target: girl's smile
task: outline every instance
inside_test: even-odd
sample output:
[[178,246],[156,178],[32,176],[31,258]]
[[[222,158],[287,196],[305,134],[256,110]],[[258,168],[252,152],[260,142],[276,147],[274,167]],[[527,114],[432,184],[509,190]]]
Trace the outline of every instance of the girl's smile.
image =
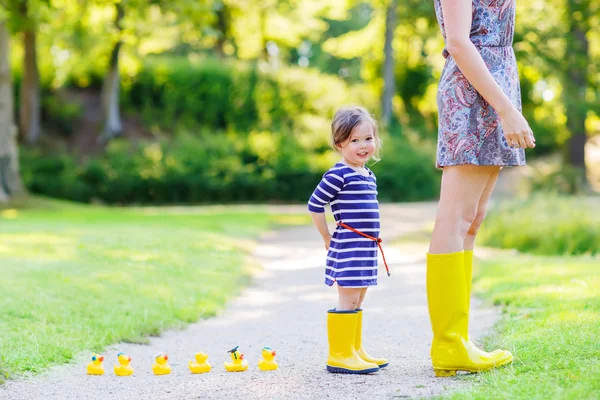
[[351,166],[356,167],[364,167],[366,163],[373,156],[376,145],[376,139],[371,125],[367,123],[362,123],[355,127],[347,140],[337,147],[346,163]]

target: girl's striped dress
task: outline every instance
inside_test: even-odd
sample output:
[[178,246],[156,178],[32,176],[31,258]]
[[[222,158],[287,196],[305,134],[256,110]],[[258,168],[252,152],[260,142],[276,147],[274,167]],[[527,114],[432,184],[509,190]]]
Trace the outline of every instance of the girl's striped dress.
[[[376,176],[367,168],[370,176],[363,176],[351,168],[341,163],[337,163],[325,174],[309,200],[308,207],[309,211],[320,213],[324,212],[326,203],[330,203],[336,223],[340,221],[357,230],[377,238],[380,230],[379,208],[377,198]],[[359,235],[345,228],[338,226],[333,234],[327,257],[325,275],[325,283],[330,286],[335,282],[340,286],[353,288],[377,285],[378,263],[377,244],[372,240]]]

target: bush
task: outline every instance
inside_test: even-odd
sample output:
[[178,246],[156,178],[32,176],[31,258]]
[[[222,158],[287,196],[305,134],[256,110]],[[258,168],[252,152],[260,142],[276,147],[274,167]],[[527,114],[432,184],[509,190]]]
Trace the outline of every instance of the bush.
[[23,179],[29,191],[42,194],[53,197],[68,199],[83,202],[89,202],[93,193],[92,189],[84,182],[80,181],[81,168],[72,157],[65,155],[42,156],[38,150],[32,150],[28,148],[23,148],[20,152],[20,160]]
[[187,129],[203,128],[213,130],[229,129],[239,131],[246,131],[257,128],[261,129],[280,130],[292,129],[299,116],[308,114],[329,119],[340,105],[352,102],[362,103],[373,108],[377,102],[376,97],[360,86],[350,89],[344,81],[336,77],[324,75],[316,71],[295,67],[283,67],[276,71],[262,71],[254,64],[206,58],[195,64],[186,58],[156,57],[147,60],[139,72],[133,77],[124,77],[122,102],[125,106],[140,111],[146,124],[158,126],[169,132],[177,131],[176,127]]
[[538,194],[527,201],[521,202],[508,202],[493,209],[483,225],[479,238],[485,245],[504,248],[513,248],[523,252],[547,255],[561,255],[596,254],[600,252],[600,215],[596,212],[600,205],[600,199],[596,198],[574,197],[564,197]]
[[370,167],[377,177],[379,196],[380,201],[416,201],[436,198],[439,192],[441,173],[435,168],[435,144],[424,141],[414,142],[414,143],[402,138],[393,137],[388,139],[384,138],[382,161]]
[[42,122],[44,127],[62,136],[70,136],[74,133],[74,129],[83,115],[83,107],[77,103],[70,102],[55,94],[51,95],[47,95],[42,98]]
[[[97,200],[113,204],[233,203],[238,202],[306,202],[324,173],[339,157],[320,140],[311,141],[289,132],[253,131],[249,134],[204,132],[197,135],[182,133],[169,140],[134,144],[121,140],[111,141],[105,153],[99,156],[77,164],[73,155],[45,156],[26,148],[22,150],[21,166],[25,183],[31,192],[67,199],[88,202]],[[428,151],[417,149],[403,138],[388,138],[386,142],[386,159],[373,167],[378,175],[380,199],[398,201],[430,198],[436,194],[439,181]]]
[[557,194],[565,194],[574,195],[583,193],[586,189],[584,175],[584,170],[566,165],[558,165],[550,171],[539,170],[537,169],[533,170],[533,175],[530,184],[530,190],[534,192],[547,192]]

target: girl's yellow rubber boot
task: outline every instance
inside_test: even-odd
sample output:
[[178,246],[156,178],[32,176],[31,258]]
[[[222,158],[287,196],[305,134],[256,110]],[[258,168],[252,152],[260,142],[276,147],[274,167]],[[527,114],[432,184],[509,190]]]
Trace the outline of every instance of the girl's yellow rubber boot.
[[440,377],[456,375],[456,371],[478,372],[488,370],[510,362],[512,358],[502,361],[497,361],[494,357],[490,357],[469,344],[467,332],[468,324],[469,309],[466,295],[467,291],[464,267],[464,251],[445,254],[427,254],[427,290],[429,313],[434,337],[431,350],[432,363],[436,376]]
[[362,345],[362,330],[363,310],[359,308],[355,310],[358,312],[357,325],[355,343],[355,349],[357,354],[364,360],[368,362],[377,364],[381,368],[386,368],[389,364],[388,360],[383,358],[375,358],[369,355],[364,349]]
[[[490,357],[499,365],[503,365],[509,363],[513,360],[513,356],[511,352],[507,350],[498,349],[491,352],[486,352],[476,347],[476,345],[470,340],[468,330],[468,324],[465,334],[468,345],[472,347],[473,351],[479,352],[480,356]],[[470,315],[470,304],[472,280],[473,258],[473,250],[464,250],[464,267],[466,283],[466,291],[467,311]]]
[[327,326],[328,330],[329,352],[327,363],[327,371],[334,373],[363,374],[372,373],[380,370],[377,364],[368,362],[362,359],[355,350],[355,342],[358,319],[358,312],[353,310],[339,311],[334,309],[328,311]]

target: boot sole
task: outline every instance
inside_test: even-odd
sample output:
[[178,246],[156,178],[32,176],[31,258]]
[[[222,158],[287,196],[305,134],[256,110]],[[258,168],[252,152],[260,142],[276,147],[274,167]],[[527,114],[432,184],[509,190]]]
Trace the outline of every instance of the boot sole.
[[455,376],[458,371],[465,371],[471,373],[476,373],[488,371],[511,363],[515,357],[511,356],[511,357],[501,362],[487,368],[477,368],[467,367],[445,368],[434,368],[434,372],[436,377],[448,377]]
[[380,368],[373,368],[361,370],[352,370],[339,367],[334,367],[327,365],[326,368],[328,372],[333,373],[354,374],[364,374],[373,373],[379,371]]

